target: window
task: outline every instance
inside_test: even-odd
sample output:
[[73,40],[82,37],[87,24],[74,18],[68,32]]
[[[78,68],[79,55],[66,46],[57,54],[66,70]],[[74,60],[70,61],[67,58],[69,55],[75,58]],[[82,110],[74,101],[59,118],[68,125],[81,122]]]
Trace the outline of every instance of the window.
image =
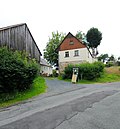
[[74,52],[74,56],[79,56],[79,50],[75,50]]
[[72,45],[75,43],[72,41],[71,40],[69,44]]
[[69,52],[67,52],[69,51],[65,52],[65,57],[69,57]]

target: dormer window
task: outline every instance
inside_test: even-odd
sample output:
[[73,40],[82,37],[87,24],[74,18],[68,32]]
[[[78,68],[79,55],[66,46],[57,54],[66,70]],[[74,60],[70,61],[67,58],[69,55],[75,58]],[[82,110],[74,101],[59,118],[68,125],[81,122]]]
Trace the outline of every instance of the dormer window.
[[69,44],[72,45],[75,43],[72,41],[71,40]]

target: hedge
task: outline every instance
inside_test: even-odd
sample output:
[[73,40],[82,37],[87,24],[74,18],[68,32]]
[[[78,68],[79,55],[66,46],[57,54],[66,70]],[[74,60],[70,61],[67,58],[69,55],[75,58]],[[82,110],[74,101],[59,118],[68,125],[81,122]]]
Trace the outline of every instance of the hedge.
[[104,64],[100,62],[95,62],[93,63],[85,63],[74,65],[71,64],[66,67],[65,68],[64,72],[62,76],[63,79],[71,79],[72,77],[73,71],[73,67],[75,67],[79,68],[79,72],[78,77],[80,80],[82,76],[82,79],[89,80],[93,80],[100,77],[104,70]]
[[9,93],[17,91],[22,91],[30,88],[33,80],[37,76],[39,68],[37,63],[36,63],[35,59],[30,59],[26,53],[24,52],[14,51],[10,50],[6,47],[1,47],[0,50],[0,92],[5,92]]

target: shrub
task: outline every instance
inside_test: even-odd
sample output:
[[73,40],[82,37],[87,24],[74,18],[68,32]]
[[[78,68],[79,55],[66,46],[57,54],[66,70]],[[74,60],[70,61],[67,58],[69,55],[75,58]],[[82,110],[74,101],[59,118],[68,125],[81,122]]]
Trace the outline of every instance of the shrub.
[[82,78],[88,80],[92,80],[97,78],[101,76],[101,72],[102,73],[104,68],[104,64],[100,62],[96,62],[91,64],[89,63],[80,64],[79,71],[79,78],[81,78],[81,74],[82,74]]
[[117,65],[120,66],[120,61],[117,61]]
[[25,52],[20,52],[16,51],[14,52],[6,47],[2,47],[1,49],[0,47],[0,92],[9,92],[7,93],[18,91],[22,91],[31,87],[32,82],[36,76],[38,72],[38,65],[34,59],[30,59]]
[[66,67],[65,67],[63,75],[62,73],[62,78],[65,79],[71,79],[72,77],[73,71],[73,67],[75,67],[71,64],[70,64]]
[[107,62],[105,66],[108,67],[114,66],[114,63],[112,62]]
[[82,79],[91,80],[95,79],[101,76],[102,71],[103,73],[104,68],[104,64],[100,62],[96,62],[91,64],[89,63],[84,63],[76,65],[69,65],[65,68],[64,73],[62,77],[64,79],[71,79],[72,77],[73,71],[73,67],[78,67],[79,68],[79,72],[78,77],[80,80],[82,76]]
[[58,74],[56,70],[53,70],[53,72],[52,76],[54,77],[58,77]]

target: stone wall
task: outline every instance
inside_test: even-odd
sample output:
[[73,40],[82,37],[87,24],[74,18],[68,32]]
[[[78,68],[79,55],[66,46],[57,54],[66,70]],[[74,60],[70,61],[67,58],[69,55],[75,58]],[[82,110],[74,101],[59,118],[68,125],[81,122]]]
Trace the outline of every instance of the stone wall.
[[77,61],[65,62],[60,62],[59,65],[59,73],[62,73],[64,70],[66,66],[67,68],[68,64],[72,64],[74,64],[72,65],[84,63],[87,61],[83,60],[79,60],[81,61]]

